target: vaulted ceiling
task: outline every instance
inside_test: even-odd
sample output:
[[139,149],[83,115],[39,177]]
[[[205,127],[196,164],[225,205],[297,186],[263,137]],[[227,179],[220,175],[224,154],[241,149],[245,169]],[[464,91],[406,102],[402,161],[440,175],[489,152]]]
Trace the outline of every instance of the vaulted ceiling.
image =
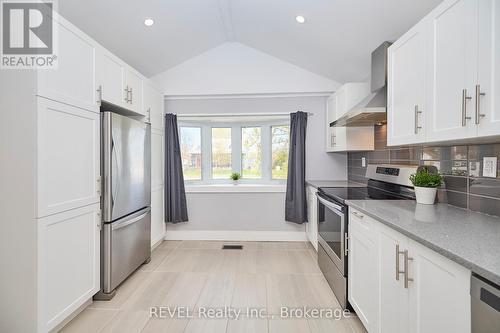
[[[318,74],[340,82],[364,80],[369,74],[370,52],[385,40],[395,40],[438,4],[440,0],[221,0],[62,0],[58,2],[61,14],[103,45],[147,76],[156,75],[227,41],[237,41]],[[143,23],[148,16],[155,20],[154,26],[146,27]],[[305,24],[298,24],[295,20],[296,15],[303,15],[306,19]]]

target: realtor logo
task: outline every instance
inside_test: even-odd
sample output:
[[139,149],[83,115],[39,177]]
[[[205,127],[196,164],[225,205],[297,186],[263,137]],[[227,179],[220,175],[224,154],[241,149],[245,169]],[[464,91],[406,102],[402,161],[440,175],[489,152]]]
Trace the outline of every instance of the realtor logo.
[[2,54],[1,69],[8,69],[55,68],[57,57],[54,53],[54,29],[53,12],[54,14],[53,2],[29,1],[4,0],[1,2],[2,34]]

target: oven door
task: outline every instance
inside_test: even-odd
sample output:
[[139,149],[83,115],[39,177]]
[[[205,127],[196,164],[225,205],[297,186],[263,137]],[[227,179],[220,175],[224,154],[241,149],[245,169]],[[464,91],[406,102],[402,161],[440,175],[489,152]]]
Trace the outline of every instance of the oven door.
[[317,193],[318,207],[318,240],[327,254],[338,269],[341,274],[345,276],[347,272],[346,267],[347,262],[346,257],[345,245],[347,233],[346,214],[347,209],[345,205],[341,205],[331,201],[322,196],[320,193]]

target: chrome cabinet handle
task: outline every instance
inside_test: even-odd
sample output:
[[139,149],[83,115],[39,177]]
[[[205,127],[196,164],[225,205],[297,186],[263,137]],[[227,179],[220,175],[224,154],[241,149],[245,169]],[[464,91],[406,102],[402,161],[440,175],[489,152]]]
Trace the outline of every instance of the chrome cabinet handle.
[[419,105],[415,105],[414,112],[414,133],[417,134],[418,134],[419,129],[423,128],[420,126],[419,125],[419,114],[423,113],[421,112],[423,111],[419,111],[418,106]]
[[96,101],[98,105],[101,105],[102,101],[102,85],[99,85],[98,90],[97,88],[98,97],[97,101]]
[[365,216],[361,214],[356,211],[353,211],[352,214],[361,219],[365,218],[363,217]]
[[101,176],[98,176],[96,179],[96,192],[100,197],[101,193]]
[[472,118],[467,116],[467,101],[473,98],[469,96],[467,96],[467,89],[463,89],[462,92],[462,127],[465,127],[467,124],[467,120],[469,120]]
[[395,271],[395,275],[396,281],[399,281],[399,278],[400,274],[404,274],[404,271],[401,271],[400,268],[400,263],[399,259],[401,254],[404,254],[404,251],[400,251],[400,247],[399,244],[397,244],[395,250],[395,267],[396,267]]
[[124,90],[126,94],[125,97],[125,102],[128,103],[129,103],[129,87],[127,86]]
[[101,211],[99,210],[96,214],[98,220],[97,225],[97,227],[100,229],[98,230],[102,230],[102,226]]
[[408,256],[408,250],[404,250],[403,252],[404,258],[404,288],[408,289],[409,282],[413,282],[414,280],[414,279],[409,277],[409,262],[414,260],[413,259],[413,258]]
[[133,103],[133,90],[131,86],[130,91],[130,99],[129,101],[132,105]]
[[483,118],[487,115],[479,113],[481,112],[481,103],[480,105],[481,97],[486,95],[484,94],[486,93],[482,93],[480,87],[479,83],[476,87],[475,92],[476,90],[476,101],[475,110],[476,112],[475,117],[475,121],[476,125],[479,125],[480,123],[480,118]]
[[344,255],[347,255],[349,251],[348,242],[349,238],[347,233],[345,233],[344,236]]

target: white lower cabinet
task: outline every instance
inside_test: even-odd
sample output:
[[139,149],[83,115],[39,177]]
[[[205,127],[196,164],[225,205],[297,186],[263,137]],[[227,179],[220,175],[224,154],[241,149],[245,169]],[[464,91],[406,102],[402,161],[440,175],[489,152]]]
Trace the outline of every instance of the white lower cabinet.
[[53,215],[37,220],[38,236],[38,287],[39,331],[43,333],[54,328],[92,297],[100,288],[100,204],[95,204]]
[[400,233],[353,209],[350,209],[349,249],[349,300],[368,332],[391,333],[423,333],[430,332],[453,333],[470,333],[471,329],[470,294],[470,271]]
[[306,233],[309,240],[315,249],[318,250],[318,221],[317,217],[318,211],[317,200],[316,195],[317,189],[309,185],[307,188],[308,213],[308,223],[306,223]]
[[373,221],[365,220],[362,214],[357,215],[351,214],[349,227],[348,278],[348,298],[350,303],[353,307],[364,326],[371,332],[377,325],[378,316],[377,312],[378,284],[378,277],[377,273],[378,268],[377,261],[378,256],[376,239],[373,231],[374,225]]
[[[377,225],[378,233],[377,237],[379,256],[379,295],[377,304],[379,311],[379,320],[377,329],[373,332],[399,333],[408,331],[409,324],[408,307],[408,290],[403,287],[404,281],[404,277],[401,272],[403,269],[403,256],[400,252],[397,256],[396,251],[403,252],[407,247],[407,237],[389,228],[382,225]],[[399,263],[395,262],[399,259]],[[399,264],[399,269],[396,268]]]
[[471,333],[470,284],[470,278],[471,274],[469,270],[445,258],[419,243],[409,240],[409,252],[412,259],[409,266],[409,276],[414,280],[410,282],[409,293],[409,316],[410,328],[409,332],[414,333],[439,332],[447,333]]
[[162,240],[165,236],[166,229],[166,225],[164,219],[164,213],[163,206],[164,208],[163,191],[163,187],[160,187],[153,190],[151,194],[151,244],[152,246]]

